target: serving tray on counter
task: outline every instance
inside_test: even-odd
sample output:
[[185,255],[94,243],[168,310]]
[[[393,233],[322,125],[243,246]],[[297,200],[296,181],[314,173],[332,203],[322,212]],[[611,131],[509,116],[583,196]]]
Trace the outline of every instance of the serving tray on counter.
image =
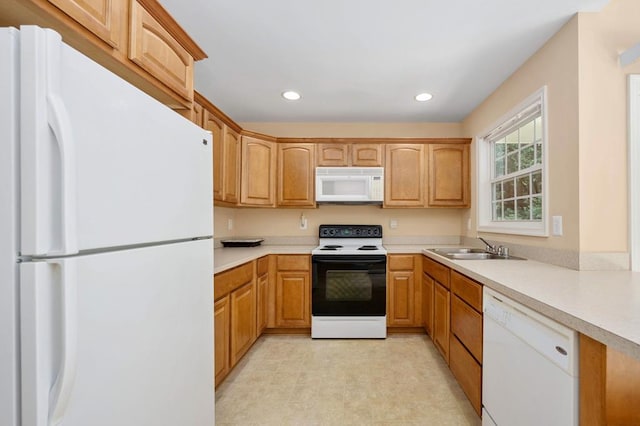
[[223,247],[253,247],[261,245],[264,239],[231,239],[227,240],[221,240]]

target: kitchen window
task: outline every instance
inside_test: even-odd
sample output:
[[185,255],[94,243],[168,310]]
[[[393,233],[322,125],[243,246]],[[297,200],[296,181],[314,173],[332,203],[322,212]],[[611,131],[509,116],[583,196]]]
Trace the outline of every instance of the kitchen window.
[[476,138],[478,157],[478,231],[543,236],[547,236],[547,184],[546,161],[547,155],[546,112],[546,88],[543,87],[507,114],[486,132]]

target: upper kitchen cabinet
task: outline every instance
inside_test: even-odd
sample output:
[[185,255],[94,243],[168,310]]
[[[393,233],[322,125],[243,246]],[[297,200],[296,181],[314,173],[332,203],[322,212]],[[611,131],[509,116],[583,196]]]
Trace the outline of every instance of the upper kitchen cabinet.
[[277,191],[277,205],[284,207],[315,207],[315,193],[314,189],[315,177],[315,152],[316,146],[312,143],[283,143],[278,145],[278,168]]
[[194,62],[193,58],[188,52],[150,12],[140,0],[132,0],[131,5],[131,16],[129,54],[129,58],[150,74],[172,89],[186,101],[183,105],[190,106],[193,98],[193,68]]
[[242,169],[241,178],[241,205],[271,207],[275,207],[276,177],[276,172],[277,156],[275,138],[246,132],[242,136],[242,142],[241,165]]
[[121,32],[123,28],[126,28],[126,14],[123,13],[127,8],[126,0],[47,0],[52,4],[76,21],[92,33],[114,48],[119,48],[122,42]]
[[317,166],[330,166],[337,167],[342,166],[369,167],[382,166],[382,152],[383,144],[345,143],[319,143],[317,146]]
[[54,30],[60,34],[65,42],[116,74],[168,106],[176,109],[191,110],[193,97],[193,62],[206,58],[206,55],[156,0],[2,0],[0,4],[0,26],[36,25]]
[[222,171],[223,175],[222,182],[222,201],[229,204],[237,204],[239,200],[240,181],[241,141],[239,133],[225,125],[222,141],[223,145],[222,150],[222,160],[223,164]]
[[470,202],[469,153],[469,144],[448,143],[446,144],[428,144],[428,157],[427,161],[428,179],[428,207],[469,207]]
[[424,152],[425,148],[424,144],[387,144],[385,155],[385,186],[384,207],[425,207],[424,197],[425,193],[424,187],[425,183],[424,174]]

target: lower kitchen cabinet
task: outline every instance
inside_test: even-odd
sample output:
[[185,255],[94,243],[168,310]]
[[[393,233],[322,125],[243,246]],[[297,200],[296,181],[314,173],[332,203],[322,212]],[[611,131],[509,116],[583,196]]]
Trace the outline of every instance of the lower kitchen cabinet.
[[411,255],[395,255],[388,255],[387,306],[387,325],[390,327],[408,327],[421,326],[418,313],[421,309],[420,288],[416,283],[416,275],[415,268],[418,262],[417,256]]
[[434,344],[446,361],[449,363],[449,343],[450,321],[450,294],[449,290],[438,282],[436,282],[434,288],[434,314],[433,337]]
[[311,327],[311,322],[310,307],[311,303],[310,296],[310,257],[307,255],[278,255],[276,261],[277,266],[276,281],[276,309],[275,322],[276,327],[284,328]]
[[238,361],[248,350],[256,339],[256,324],[255,293],[255,286],[253,280],[240,288],[232,292],[230,296],[231,312],[231,317],[230,326],[231,330],[230,341],[230,364],[232,368]]
[[421,295],[422,299],[422,310],[423,326],[426,332],[429,336],[433,336],[434,312],[434,293],[435,281],[428,274],[424,273],[422,275],[422,291]]
[[214,355],[215,385],[217,386],[226,376],[230,369],[229,360],[229,343],[230,319],[229,296],[226,296],[215,302],[214,307]]
[[261,335],[267,326],[268,318],[268,302],[269,290],[268,283],[269,285],[268,276],[268,260],[267,255],[257,260],[256,285],[256,332],[257,336]]

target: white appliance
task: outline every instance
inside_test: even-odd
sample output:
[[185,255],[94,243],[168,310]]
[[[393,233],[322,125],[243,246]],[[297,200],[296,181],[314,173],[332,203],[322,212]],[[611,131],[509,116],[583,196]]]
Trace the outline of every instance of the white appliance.
[[316,202],[321,203],[370,204],[381,204],[384,196],[384,168],[380,167],[316,167]]
[[482,396],[483,400],[482,425],[486,426],[531,425],[566,426],[578,424],[578,342],[576,332],[489,289],[484,286],[483,365]]
[[211,135],[63,43],[57,32],[31,27],[0,28],[0,210],[0,424],[4,426],[31,425],[210,425],[214,422],[212,292],[212,239]]
[[382,227],[378,225],[319,225],[319,246],[312,250],[312,321],[311,332],[312,338],[386,338],[386,250],[382,245]]

